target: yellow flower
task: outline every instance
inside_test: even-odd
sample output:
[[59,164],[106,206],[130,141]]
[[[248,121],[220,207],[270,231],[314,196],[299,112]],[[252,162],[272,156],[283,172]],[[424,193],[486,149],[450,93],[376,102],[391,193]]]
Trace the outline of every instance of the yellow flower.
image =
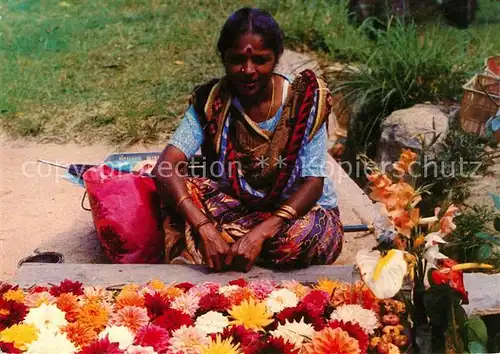
[[32,324],[16,324],[0,332],[0,341],[11,343],[18,349],[22,351],[26,351],[27,347],[26,345],[36,340],[37,340],[39,332],[36,326]]
[[201,349],[201,354],[241,354],[240,348],[239,344],[233,345],[230,338],[223,340],[221,339],[220,335],[216,335],[216,340],[212,342],[207,346]]
[[168,300],[171,301],[180,296],[185,292],[181,289],[173,286],[169,286],[159,292],[163,298]]
[[153,279],[149,284],[149,285],[153,290],[160,291],[164,289],[165,289],[166,286],[165,283],[158,279]]
[[4,293],[3,298],[7,301],[11,300],[16,302],[19,303],[23,303],[25,299],[25,297],[23,291],[20,289],[16,289],[18,290],[10,290]]
[[329,278],[319,278],[316,286],[314,286],[314,289],[319,290],[325,291],[326,292],[331,296],[335,290],[343,285],[342,282],[337,281],[328,279]]
[[263,303],[256,302],[252,299],[243,301],[239,306],[233,306],[229,313],[233,319],[230,324],[233,325],[244,325],[247,329],[260,330],[264,330],[263,326],[264,327],[268,325],[273,322],[272,314],[267,312],[266,305]]

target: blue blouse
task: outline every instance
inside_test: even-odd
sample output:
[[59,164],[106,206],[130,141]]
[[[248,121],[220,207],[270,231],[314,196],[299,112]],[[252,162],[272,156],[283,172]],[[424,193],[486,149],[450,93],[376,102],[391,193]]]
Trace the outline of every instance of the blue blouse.
[[[337,196],[332,178],[328,175],[327,152],[327,134],[326,127],[324,124],[315,135],[311,141],[309,141],[299,155],[297,160],[300,170],[300,176],[305,177],[324,177],[324,182],[323,193],[318,204],[327,209],[337,207]],[[184,116],[179,126],[171,138],[169,144],[175,146],[185,154],[188,160],[194,156],[203,143],[204,137],[203,131],[198,119],[196,111],[193,106],[190,106]],[[275,116],[263,122],[257,123],[260,128],[272,132],[274,131],[281,116],[283,106],[277,111]],[[301,185],[299,180],[287,194],[283,195],[283,199],[286,199]],[[233,102],[233,104],[238,104],[238,102]]]

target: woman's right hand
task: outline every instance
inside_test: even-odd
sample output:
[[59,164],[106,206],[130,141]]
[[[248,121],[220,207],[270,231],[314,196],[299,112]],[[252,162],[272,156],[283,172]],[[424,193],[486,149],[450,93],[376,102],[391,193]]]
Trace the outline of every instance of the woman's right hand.
[[201,226],[198,230],[202,240],[205,257],[208,267],[217,271],[220,271],[224,265],[224,261],[231,248],[228,244],[223,238],[219,231],[216,229],[212,223],[208,223]]

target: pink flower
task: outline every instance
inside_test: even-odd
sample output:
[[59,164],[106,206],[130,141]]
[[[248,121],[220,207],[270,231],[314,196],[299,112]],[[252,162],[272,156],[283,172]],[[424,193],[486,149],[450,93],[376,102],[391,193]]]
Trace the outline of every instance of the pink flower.
[[111,323],[118,326],[124,326],[130,329],[134,333],[138,331],[142,327],[149,323],[149,318],[146,309],[135,306],[126,306],[119,310],[112,316]]
[[252,290],[256,297],[260,300],[264,300],[270,293],[276,289],[276,285],[275,283],[271,281],[266,279],[261,279],[263,280],[257,280],[253,281],[249,284],[249,288]]
[[[440,220],[440,233],[446,235],[450,233],[456,229],[456,225],[453,223],[453,219],[457,214],[459,210],[457,207],[452,204],[451,204],[443,215]],[[440,208],[436,208],[435,211],[435,215],[438,216],[440,212]]]
[[154,350],[159,353],[165,353],[169,346],[169,341],[170,337],[167,330],[157,325],[150,324],[143,327],[137,332],[133,344],[138,345],[145,347],[153,347]]

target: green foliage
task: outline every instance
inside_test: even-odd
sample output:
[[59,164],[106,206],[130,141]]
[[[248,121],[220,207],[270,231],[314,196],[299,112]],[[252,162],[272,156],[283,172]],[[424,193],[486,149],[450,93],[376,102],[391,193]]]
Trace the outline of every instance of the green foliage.
[[407,25],[397,21],[388,24],[387,31],[376,31],[375,47],[370,52],[361,52],[361,63],[357,70],[351,70],[346,80],[338,83],[336,90],[342,91],[354,109],[355,115],[351,132],[351,140],[365,143],[356,149],[367,150],[370,143],[377,139],[377,128],[381,120],[394,110],[406,108],[418,103],[457,99],[462,93],[462,86],[475,70],[481,68],[483,58],[493,51],[490,43],[475,39],[452,28],[435,25],[420,29],[414,24]]
[[[474,342],[479,344],[483,346],[483,347],[487,345],[488,339],[488,335],[487,328],[485,324],[481,318],[477,316],[472,316],[468,318],[466,324],[467,334],[467,338],[469,343]],[[470,344],[469,349],[470,351]]]
[[367,23],[359,27],[355,27],[349,23],[348,0],[335,1],[321,0],[291,0],[287,1],[280,1],[275,11],[276,18],[282,26],[287,40],[291,45],[306,46],[312,49],[327,52],[332,59],[345,61],[360,60],[369,53],[373,45],[369,40],[366,34]]
[[474,205],[456,217],[454,221],[457,227],[452,233],[449,238],[450,242],[444,246],[443,252],[460,263],[471,262],[480,262],[491,263],[497,267],[500,266],[500,255],[498,249],[500,245],[500,234],[496,233],[492,226],[493,221],[498,217],[497,212],[491,208],[484,206]]

